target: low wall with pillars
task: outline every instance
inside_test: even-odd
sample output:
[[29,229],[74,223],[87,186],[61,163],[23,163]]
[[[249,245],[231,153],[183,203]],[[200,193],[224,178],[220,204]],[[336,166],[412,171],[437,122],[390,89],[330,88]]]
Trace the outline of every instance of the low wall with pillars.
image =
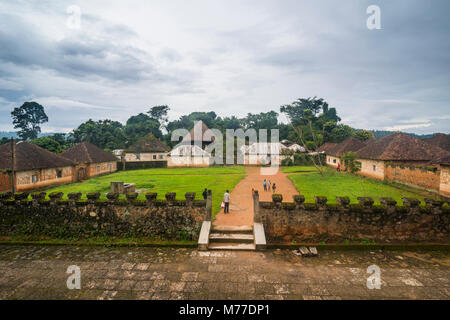
[[104,236],[119,237],[141,237],[166,240],[176,239],[197,240],[202,221],[210,214],[207,208],[211,208],[211,196],[206,200],[195,200],[195,193],[186,193],[185,200],[176,200],[176,193],[166,193],[166,200],[156,200],[157,193],[146,193],[146,200],[137,200],[138,193],[129,193],[126,200],[118,199],[118,193],[107,193],[107,200],[99,200],[100,193],[86,193],[87,200],[81,200],[81,193],[72,193],[67,195],[68,200],[63,200],[63,193],[52,193],[47,196],[51,199],[46,201],[46,193],[31,193],[31,200],[29,193],[0,193],[0,235],[8,236],[13,235],[22,235],[45,236],[55,238],[72,238],[79,239]]
[[273,202],[259,202],[259,195],[255,193],[254,198],[255,222],[262,222],[269,241],[280,240],[295,240],[309,242],[354,240],[368,239],[380,242],[446,242],[450,241],[450,213],[448,207],[443,207],[444,202],[439,200],[427,199],[425,207],[416,199],[403,199],[403,205],[399,206],[393,198],[380,198],[381,205],[375,205],[372,198],[358,198],[360,204],[350,204],[349,197],[337,197],[337,205],[327,204],[327,197],[315,197],[315,203],[305,203],[305,198],[301,195],[294,196],[293,203],[283,203],[282,195],[273,195]]

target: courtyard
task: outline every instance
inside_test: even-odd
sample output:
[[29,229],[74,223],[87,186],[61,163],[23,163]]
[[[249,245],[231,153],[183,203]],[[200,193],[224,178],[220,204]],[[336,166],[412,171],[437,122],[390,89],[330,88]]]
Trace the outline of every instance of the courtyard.
[[[174,299],[237,299],[248,300],[271,299],[299,300],[388,299],[450,299],[450,257],[447,251],[343,251],[321,250],[317,258],[301,258],[289,250],[270,250],[263,252],[199,252],[195,249],[177,248],[119,247],[104,248],[100,247],[55,246],[0,246],[0,299]],[[70,265],[79,266],[81,273],[81,289],[68,290],[66,283],[69,276],[66,271]],[[381,288],[369,290],[367,286],[367,268],[373,265],[380,267]]]

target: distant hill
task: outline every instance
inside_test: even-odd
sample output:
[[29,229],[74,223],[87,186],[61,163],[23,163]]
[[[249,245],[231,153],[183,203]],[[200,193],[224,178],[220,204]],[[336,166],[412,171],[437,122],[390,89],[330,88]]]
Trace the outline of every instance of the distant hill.
[[[0,131],[0,139],[4,138],[5,137],[9,139],[14,138],[14,139],[18,139],[19,137],[17,134],[17,132],[9,131]],[[41,133],[37,136],[40,137],[52,135],[55,133]]]
[[[371,130],[377,140],[389,135],[393,133],[395,133],[395,131],[391,131],[375,130]],[[411,136],[416,138],[423,139],[429,138],[433,136],[433,134],[417,135],[419,134],[409,133],[405,133]]]

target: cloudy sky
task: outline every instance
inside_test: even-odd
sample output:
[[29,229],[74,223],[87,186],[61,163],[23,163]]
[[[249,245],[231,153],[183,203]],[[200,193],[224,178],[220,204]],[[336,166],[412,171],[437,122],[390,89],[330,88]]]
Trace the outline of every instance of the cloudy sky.
[[[419,133],[450,132],[450,0],[343,0],[228,0],[58,1],[2,1],[0,5],[0,130],[12,130],[10,111],[25,101],[35,101],[45,106],[50,121],[43,127],[43,131],[69,131],[88,119],[111,119],[123,122],[131,115],[146,111],[153,105],[168,104],[171,108],[171,120],[192,111],[213,111],[222,116],[237,116],[274,110],[301,97],[322,96],[336,109],[344,122],[357,128],[399,130]],[[381,30],[368,30],[366,23],[368,6],[374,4],[381,8]],[[73,12],[74,6],[82,11],[78,29]]]

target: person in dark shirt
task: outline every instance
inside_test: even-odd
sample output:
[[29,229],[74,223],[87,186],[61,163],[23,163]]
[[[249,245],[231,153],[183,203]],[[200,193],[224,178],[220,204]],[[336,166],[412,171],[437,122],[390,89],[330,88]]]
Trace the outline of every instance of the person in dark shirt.
[[206,199],[207,201],[208,191],[207,193],[207,188],[205,188],[202,194],[202,195],[205,201]]

